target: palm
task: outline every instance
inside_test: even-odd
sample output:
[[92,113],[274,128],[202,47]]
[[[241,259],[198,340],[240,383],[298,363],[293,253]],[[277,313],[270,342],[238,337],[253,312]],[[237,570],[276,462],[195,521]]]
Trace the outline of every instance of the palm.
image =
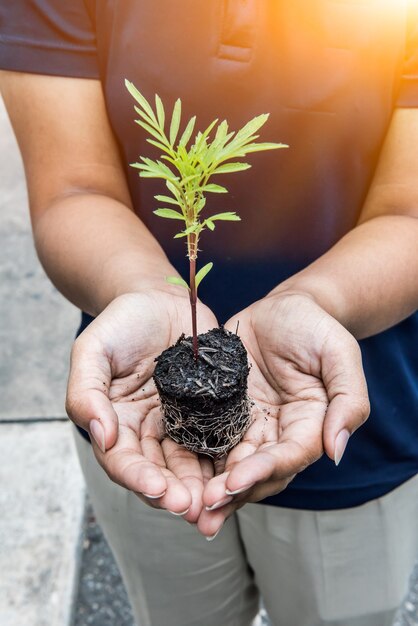
[[[95,445],[95,452],[99,461],[112,479],[137,493],[155,496],[165,491],[165,495],[158,499],[153,499],[151,503],[176,512],[182,512],[192,505],[186,519],[196,521],[201,509],[201,496],[204,484],[213,474],[212,464],[206,459],[198,459],[197,455],[187,451],[165,437],[158,397],[152,378],[156,357],[166,348],[174,343],[183,332],[188,333],[190,325],[190,308],[187,298],[158,292],[145,294],[131,294],[118,298],[95,320],[79,339],[81,346],[76,347],[72,373],[76,378],[76,383],[70,379],[69,392],[76,387],[77,394],[82,397],[88,395],[90,402],[108,402],[107,410],[112,412],[117,419],[117,440],[104,455]],[[216,319],[208,309],[201,304],[199,312],[199,322],[201,330],[207,330],[217,325]],[[83,381],[79,375],[77,353],[82,358],[87,375]]]
[[212,479],[205,488],[204,499],[206,505],[210,506],[225,499],[225,491],[238,492],[222,509],[214,512],[204,511],[199,520],[199,529],[206,534],[213,533],[231,512],[246,502],[255,502],[284,489],[296,474],[320,457],[324,450],[333,458],[335,437],[342,428],[348,428],[350,433],[364,421],[368,413],[367,393],[358,345],[352,336],[334,319],[307,297],[293,295],[281,298],[269,297],[259,301],[230,320],[227,325],[232,331],[239,319],[242,339],[247,349],[252,366],[250,371],[248,391],[253,404],[253,421],[242,440],[227,456],[223,473]]
[[[282,477],[278,478],[274,487],[281,491],[296,473],[320,457],[323,452],[322,430],[328,403],[327,391],[320,376],[320,363],[306,359],[303,349],[296,352],[292,350],[293,336],[287,332],[273,348],[271,338],[255,332],[251,325],[244,325],[242,339],[247,348],[252,366],[250,371],[248,391],[253,404],[253,420],[242,441],[231,451],[226,460],[225,470],[230,471],[234,465],[243,459],[274,446],[281,445],[275,451],[282,456]],[[270,494],[273,486],[270,482],[265,492],[260,488],[253,493],[248,501],[256,501]],[[258,480],[251,463],[251,471],[248,476],[248,483]],[[254,462],[258,464],[259,458],[254,458]]]

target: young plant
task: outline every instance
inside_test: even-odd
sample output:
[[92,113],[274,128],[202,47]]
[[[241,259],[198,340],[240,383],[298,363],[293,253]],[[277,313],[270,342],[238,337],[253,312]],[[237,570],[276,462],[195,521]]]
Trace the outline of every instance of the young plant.
[[168,282],[182,286],[189,291],[192,321],[193,352],[196,360],[198,356],[197,323],[196,313],[197,293],[200,283],[213,267],[213,262],[208,263],[196,273],[199,239],[203,230],[208,229],[214,231],[216,221],[240,221],[240,217],[234,212],[229,211],[205,217],[201,216],[206,204],[206,193],[228,193],[224,186],[210,182],[211,176],[242,171],[252,167],[247,163],[231,160],[244,157],[249,153],[287,147],[280,143],[257,143],[258,131],[268,119],[269,114],[263,114],[254,118],[237,132],[229,131],[227,120],[218,123],[217,118],[202,132],[197,132],[192,144],[187,148],[195,128],[196,116],[192,117],[185,126],[183,132],[179,134],[181,122],[181,99],[176,100],[170,122],[166,124],[166,114],[161,98],[155,94],[155,110],[133,84],[126,80],[125,85],[139,106],[134,107],[139,119],[135,120],[151,137],[146,140],[161,150],[160,160],[154,160],[140,155],[140,162],[130,165],[140,170],[139,176],[146,178],[162,178],[170,195],[156,195],[155,200],[170,206],[156,209],[154,213],[160,217],[182,221],[183,225],[182,230],[174,238],[187,238],[187,253],[190,268],[189,283],[178,277],[166,277]]

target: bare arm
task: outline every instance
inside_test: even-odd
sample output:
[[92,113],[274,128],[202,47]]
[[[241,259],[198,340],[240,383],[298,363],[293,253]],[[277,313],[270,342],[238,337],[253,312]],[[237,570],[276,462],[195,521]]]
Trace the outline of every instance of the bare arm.
[[418,109],[399,109],[394,114],[386,139],[377,170],[357,226],[314,263],[276,288],[272,294],[293,291],[309,294],[358,339],[380,332],[395,324],[414,312],[418,307],[418,187]]
[[224,473],[211,480],[205,490],[204,502],[211,510],[202,512],[198,527],[207,534],[214,534],[230,514],[246,502],[256,501],[283,490],[294,475],[319,458],[324,451],[339,465],[350,436],[368,418],[369,406],[359,347],[353,336],[360,338],[377,333],[395,324],[412,313],[418,305],[418,152],[416,148],[418,133],[418,110],[398,110],[394,115],[374,179],[357,226],[324,255],[305,269],[280,285],[268,295],[235,316],[226,326],[232,330],[240,320],[240,334],[253,361],[249,381],[249,393],[255,401],[254,420],[241,442],[228,455]]
[[167,275],[175,273],[158,243],[133,212],[129,193],[115,140],[107,116],[100,82],[95,80],[55,77],[0,71],[0,87],[23,157],[28,187],[32,224],[38,255],[48,275],[60,291],[77,306],[95,316],[119,295],[148,287],[172,291],[163,278]]
[[[190,329],[190,315],[187,294],[165,282],[165,275],[175,273],[158,243],[133,212],[130,197],[115,141],[108,122],[99,81],[2,72],[0,76],[0,86],[22,152],[26,173],[34,235],[39,256],[49,276],[64,295],[79,307],[97,317],[76,341],[73,348],[67,397],[67,411],[74,422],[90,433],[96,458],[112,480],[131,490],[153,507],[165,508],[195,523],[201,511],[204,482],[214,473],[212,465],[166,440],[155,388],[151,380],[156,356]],[[199,303],[200,328],[203,332],[217,325],[217,321],[208,309]]]

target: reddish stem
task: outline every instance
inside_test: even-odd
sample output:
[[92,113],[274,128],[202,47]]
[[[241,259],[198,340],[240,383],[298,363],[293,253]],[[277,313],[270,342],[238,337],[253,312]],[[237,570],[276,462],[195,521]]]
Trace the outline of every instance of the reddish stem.
[[195,234],[189,234],[189,253],[190,275],[190,298],[192,322],[193,351],[196,362],[198,358],[197,320],[197,313],[196,309],[197,303],[197,290],[195,277],[196,277],[197,242]]

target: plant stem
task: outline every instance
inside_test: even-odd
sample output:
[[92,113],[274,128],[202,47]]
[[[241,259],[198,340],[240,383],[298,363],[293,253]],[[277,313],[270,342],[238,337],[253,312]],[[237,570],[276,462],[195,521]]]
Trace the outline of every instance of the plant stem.
[[190,273],[190,298],[192,323],[193,351],[196,362],[198,358],[197,322],[197,315],[196,310],[197,300],[196,273],[197,243],[197,238],[196,234],[192,233],[188,237],[188,250]]

